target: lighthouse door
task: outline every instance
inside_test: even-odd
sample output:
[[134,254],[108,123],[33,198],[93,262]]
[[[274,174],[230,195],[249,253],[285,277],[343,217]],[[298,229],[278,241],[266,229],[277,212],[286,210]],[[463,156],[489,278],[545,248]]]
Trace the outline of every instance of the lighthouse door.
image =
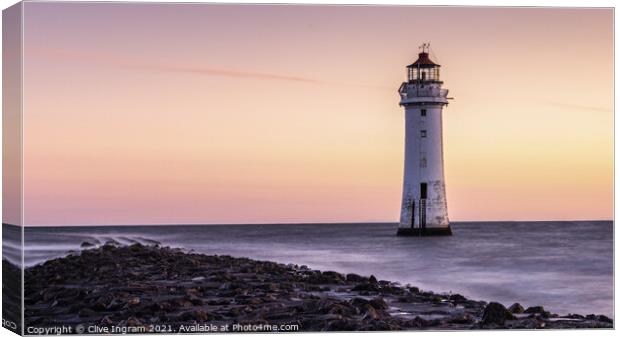
[[415,222],[415,202],[413,199],[411,206],[411,220],[410,224],[412,229],[414,228]]
[[421,183],[420,186],[420,190],[419,219],[421,232],[425,232],[426,222],[426,211],[427,189],[427,184],[425,183]]

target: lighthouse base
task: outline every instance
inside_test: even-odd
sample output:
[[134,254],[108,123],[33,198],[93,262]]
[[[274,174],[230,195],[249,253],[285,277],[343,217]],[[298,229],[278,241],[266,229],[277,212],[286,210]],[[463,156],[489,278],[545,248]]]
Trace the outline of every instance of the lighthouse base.
[[450,226],[446,227],[434,228],[427,228],[423,229],[417,228],[398,228],[397,235],[400,236],[451,236],[452,232]]

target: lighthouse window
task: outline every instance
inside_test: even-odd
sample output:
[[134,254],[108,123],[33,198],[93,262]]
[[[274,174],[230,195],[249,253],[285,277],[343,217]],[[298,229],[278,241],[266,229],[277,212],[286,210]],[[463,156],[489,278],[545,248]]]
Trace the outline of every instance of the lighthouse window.
[[421,130],[421,138],[426,138],[427,136],[427,131],[425,130]]
[[424,117],[427,115],[427,110],[425,109],[421,109],[421,116]]

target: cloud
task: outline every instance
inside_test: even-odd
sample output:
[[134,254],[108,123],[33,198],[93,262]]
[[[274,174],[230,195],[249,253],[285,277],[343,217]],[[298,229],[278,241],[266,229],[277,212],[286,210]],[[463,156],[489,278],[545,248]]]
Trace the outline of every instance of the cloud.
[[174,66],[154,65],[149,67],[158,70],[185,73],[210,76],[219,76],[241,78],[250,78],[257,79],[276,80],[289,81],[313,83],[320,83],[321,81],[309,78],[294,76],[276,74],[255,72],[239,70],[195,67],[182,67]]
[[553,102],[548,102],[548,103],[556,106],[570,109],[583,110],[588,110],[602,112],[611,112],[614,110],[611,108],[607,108],[599,106],[582,105],[578,104],[567,103],[559,102],[551,101]]
[[253,79],[272,80],[311,83],[326,83],[315,79],[304,77],[282,74],[256,72],[238,69],[230,69],[214,67],[202,67],[182,66],[157,63],[145,60],[111,53],[89,52],[62,49],[42,48],[32,48],[30,52],[42,56],[59,59],[70,60],[73,62],[82,62],[104,64],[139,69],[143,69],[183,73],[208,76],[216,76]]

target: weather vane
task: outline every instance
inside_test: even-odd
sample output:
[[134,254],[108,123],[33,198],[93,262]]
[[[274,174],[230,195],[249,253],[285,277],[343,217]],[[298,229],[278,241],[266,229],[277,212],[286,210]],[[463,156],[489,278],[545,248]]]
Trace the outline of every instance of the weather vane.
[[423,51],[421,52],[428,52],[430,48],[430,44],[428,41],[427,43],[423,43],[421,46],[417,47]]

